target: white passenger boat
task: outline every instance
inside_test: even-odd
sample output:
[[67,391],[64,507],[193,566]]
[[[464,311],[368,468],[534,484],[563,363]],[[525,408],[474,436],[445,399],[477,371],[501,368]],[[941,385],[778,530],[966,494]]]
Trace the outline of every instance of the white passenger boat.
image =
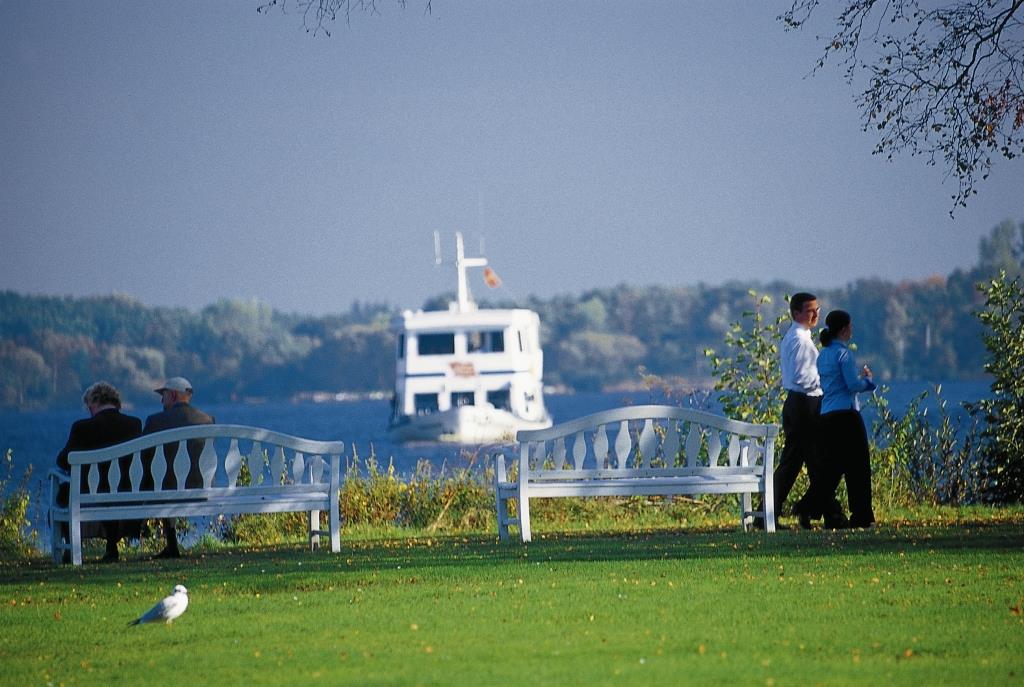
[[397,344],[396,383],[389,431],[400,441],[440,441],[473,444],[513,440],[518,430],[548,428],[552,423],[544,403],[542,388],[543,355],[540,344],[539,315],[528,309],[480,309],[474,302],[467,284],[467,268],[485,268],[485,280],[498,281],[485,258],[465,258],[462,235],[456,233],[457,300],[450,303],[447,311],[405,311],[393,321]]

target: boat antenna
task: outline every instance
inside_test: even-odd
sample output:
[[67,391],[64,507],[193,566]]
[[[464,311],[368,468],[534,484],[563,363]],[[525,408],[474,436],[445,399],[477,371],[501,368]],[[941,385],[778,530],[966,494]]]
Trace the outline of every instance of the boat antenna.
[[435,266],[440,266],[442,262],[441,248],[439,232],[434,230],[433,234],[434,242],[435,262]]
[[475,303],[473,302],[469,292],[466,276],[466,268],[471,267],[485,267],[488,263],[486,259],[481,257],[475,258],[466,258],[464,254],[464,249],[463,238],[461,232],[456,232],[456,267],[458,279],[458,290],[456,307],[460,311],[467,311],[475,308]]

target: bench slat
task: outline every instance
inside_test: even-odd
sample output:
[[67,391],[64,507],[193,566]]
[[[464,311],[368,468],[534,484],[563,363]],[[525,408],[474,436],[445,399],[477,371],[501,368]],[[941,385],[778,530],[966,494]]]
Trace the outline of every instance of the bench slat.
[[721,458],[722,446],[721,436],[719,432],[712,427],[709,432],[707,447],[708,451],[709,465],[718,466]]
[[679,423],[672,420],[666,421],[666,433],[663,445],[662,457],[667,466],[671,466],[675,465],[678,459],[680,450],[679,427]]
[[[581,431],[575,434],[573,450],[574,462],[575,469],[580,469],[584,465],[588,453],[586,439],[583,432]],[[596,440],[594,446],[594,454],[599,461],[604,459],[607,455],[607,436],[602,434],[604,440],[599,450]],[[538,443],[537,447],[541,452],[544,445]]]
[[[163,490],[164,479],[167,471],[167,461],[164,450],[163,444],[159,444],[156,448],[150,468],[151,475],[153,479],[154,490]],[[145,470],[145,465],[142,469]]]
[[212,485],[218,461],[213,441],[206,441],[199,457],[198,463],[203,486],[208,488]]
[[331,485],[324,483],[317,484],[283,485],[275,487],[268,486],[248,487],[217,487],[201,489],[169,490],[158,492],[146,491],[91,494],[81,496],[78,501],[83,507],[90,506],[110,505],[114,506],[125,503],[162,502],[185,502],[191,500],[204,500],[224,498],[232,498],[241,493],[252,493],[260,498],[268,498],[281,497],[288,494],[326,494]]
[[191,460],[186,445],[186,441],[178,441],[178,447],[173,462],[172,469],[175,479],[176,490],[184,490],[191,465]]
[[619,428],[614,446],[615,448],[615,467],[622,469],[627,467],[628,460],[632,449],[632,441],[629,433],[628,422],[623,419],[619,424]]
[[329,510],[330,506],[329,499],[253,499],[231,499],[219,502],[214,501],[172,502],[161,504],[128,505],[99,509],[82,509],[79,518],[80,522],[128,519],[143,519],[177,517],[195,517],[225,514],[295,512],[314,510]]
[[658,438],[654,429],[654,419],[648,418],[644,423],[644,427],[640,434],[638,446],[639,454],[639,459],[642,467],[647,468],[651,466],[652,461],[656,458]]
[[643,483],[633,484],[626,482],[609,482],[604,484],[596,482],[583,482],[572,484],[538,484],[535,489],[531,489],[531,498],[538,498],[566,496],[658,496],[735,493],[739,490],[750,490],[759,484],[754,480],[739,478],[732,480],[711,480],[690,483],[679,480],[674,480],[663,483]]
[[131,463],[129,469],[130,487],[132,491],[137,491],[141,488],[141,483],[144,472],[141,459],[141,451],[135,451],[132,456]]
[[700,451],[703,440],[703,432],[700,426],[696,425],[691,425],[687,434],[687,438],[685,444],[685,465],[694,466],[698,464],[700,459]]
[[711,479],[742,474],[757,475],[761,472],[750,467],[712,466],[700,466],[689,468],[648,468],[626,469],[542,470],[529,470],[529,481],[568,481],[585,479],[598,480],[602,479],[657,478],[681,478],[695,476],[703,476]]
[[238,447],[238,439],[232,438],[226,455],[224,461],[225,472],[228,486],[233,486],[237,484],[238,477],[240,473],[242,462],[242,457]]

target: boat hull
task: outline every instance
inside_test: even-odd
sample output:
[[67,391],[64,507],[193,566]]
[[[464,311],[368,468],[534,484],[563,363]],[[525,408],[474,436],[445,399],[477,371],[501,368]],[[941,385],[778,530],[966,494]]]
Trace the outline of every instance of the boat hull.
[[426,441],[465,444],[481,444],[514,441],[516,433],[521,430],[543,429],[552,426],[550,418],[538,421],[531,421],[516,417],[510,412],[490,407],[464,406],[443,411],[414,416],[405,416],[390,427],[389,431],[394,438],[403,442]]

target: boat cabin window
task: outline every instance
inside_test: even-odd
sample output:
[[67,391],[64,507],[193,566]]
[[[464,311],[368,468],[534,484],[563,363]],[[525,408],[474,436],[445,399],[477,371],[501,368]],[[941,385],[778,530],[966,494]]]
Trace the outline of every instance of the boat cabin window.
[[414,397],[415,415],[424,415],[434,413],[438,411],[438,394],[434,393],[416,393]]
[[523,333],[521,330],[517,330],[518,343],[520,352],[525,352],[526,350]]
[[510,392],[508,388],[505,389],[493,390],[487,392],[487,401],[495,408],[501,410],[511,411]]
[[472,331],[467,333],[467,352],[471,353],[478,352],[504,352],[504,333],[501,329],[494,331]]
[[399,334],[397,342],[397,358],[402,360],[405,356],[405,333]]
[[454,333],[433,333],[418,335],[418,351],[419,355],[450,355],[455,353],[455,338]]
[[454,407],[471,406],[475,405],[474,392],[470,391],[464,392],[451,392],[451,406]]

